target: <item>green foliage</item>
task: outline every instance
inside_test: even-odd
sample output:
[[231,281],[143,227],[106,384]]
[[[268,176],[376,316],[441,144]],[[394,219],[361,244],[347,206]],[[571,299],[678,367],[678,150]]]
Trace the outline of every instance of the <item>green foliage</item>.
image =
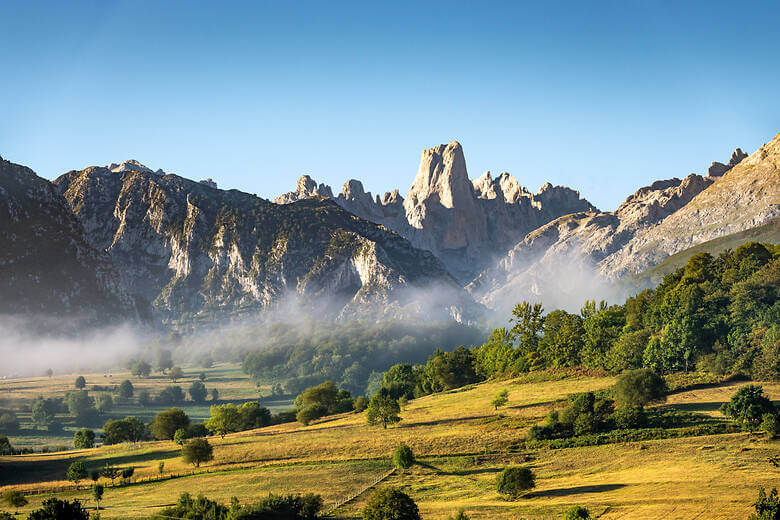
[[366,418],[368,424],[373,425],[381,423],[385,429],[390,424],[397,423],[402,419],[399,417],[400,407],[397,401],[384,389],[371,398],[368,405]]
[[622,374],[618,379],[613,389],[613,394],[619,407],[642,407],[650,403],[664,400],[668,390],[665,379],[649,369],[637,369]]
[[155,366],[157,370],[163,373],[167,370],[173,368],[173,363],[172,356],[170,351],[165,349],[158,349],[155,356]]
[[151,519],[185,518],[203,520],[227,520],[229,511],[227,507],[209,499],[202,495],[198,495],[197,498],[193,498],[189,493],[182,493],[175,506],[164,509],[156,514],[152,515]]
[[405,493],[399,489],[394,487],[388,487],[377,490],[369,499],[366,505],[362,511],[362,516],[363,520],[421,520],[418,508],[414,501]]
[[86,386],[86,381],[84,377],[82,376],[78,376],[75,381],[75,385],[74,383],[75,388],[80,390],[85,388]]
[[93,448],[95,444],[95,435],[94,431],[87,429],[81,429],[74,434],[73,444],[75,449],[84,449]]
[[176,445],[182,446],[186,441],[189,437],[188,431],[181,428],[176,430],[174,434],[173,440]]
[[529,440],[557,439],[590,434],[608,430],[612,427],[611,416],[613,409],[613,402],[608,399],[598,399],[592,391],[584,393],[575,394],[569,398],[567,407],[560,414],[553,412],[549,415],[545,424],[534,426],[529,430]]
[[471,520],[469,516],[466,514],[464,509],[459,509],[456,513],[456,514],[448,518],[448,520]]
[[359,413],[364,411],[368,407],[369,401],[365,396],[360,396],[355,399],[353,406],[354,410]]
[[567,510],[564,516],[564,520],[587,520],[591,518],[588,509],[582,506],[573,506]]
[[121,420],[110,420],[105,423],[103,427],[103,441],[105,445],[117,444],[123,442],[136,442],[147,439],[147,429],[145,424],[135,417],[128,417]]
[[242,431],[243,427],[243,422],[240,411],[236,405],[231,403],[219,406],[215,405],[210,407],[210,417],[205,423],[206,428],[213,433],[222,437],[230,433]]
[[501,494],[506,496],[512,500],[519,498],[524,492],[535,487],[535,476],[529,467],[507,467],[497,476],[497,491]]
[[66,475],[67,480],[77,483],[81,480],[87,478],[87,471],[82,461],[77,461],[72,463],[71,463],[67,470]]
[[641,406],[622,406],[614,412],[613,417],[616,429],[632,429],[645,427],[647,423],[647,419],[644,410]]
[[182,368],[178,366],[173,366],[170,370],[168,374],[168,375],[172,380],[175,383],[177,379],[183,378],[185,376],[184,372]]
[[327,415],[327,410],[324,405],[316,404],[310,404],[298,410],[296,414],[296,420],[306,427],[313,421]]
[[16,490],[7,490],[2,495],[2,499],[4,503],[10,507],[14,508],[18,508],[23,507],[28,504],[28,500],[25,497],[20,491]]
[[495,407],[493,408],[497,411],[500,406],[501,407],[507,404],[508,400],[508,389],[503,389],[496,394],[490,404]]
[[113,400],[110,394],[105,393],[101,393],[96,395],[95,400],[95,407],[98,413],[104,414],[110,411],[113,407]]
[[86,421],[93,417],[97,413],[92,400],[85,389],[68,393],[65,400],[69,413],[79,421]]
[[182,455],[185,462],[193,464],[195,467],[199,467],[203,463],[213,460],[213,448],[206,439],[201,438],[198,438],[187,441],[182,448]]
[[754,502],[755,513],[750,515],[749,520],[780,520],[780,499],[776,488],[773,488],[768,496],[763,487],[759,489],[758,497],[755,503]]
[[255,401],[249,401],[239,406],[238,410],[241,418],[242,430],[247,430],[264,427],[270,425],[272,422],[272,418],[270,410]]
[[771,438],[777,437],[780,432],[780,414],[776,413],[765,413],[762,417],[762,421],[760,425],[760,429],[768,434],[770,439]]
[[29,520],[89,520],[89,515],[87,511],[76,498],[71,502],[54,498],[48,498],[42,502],[42,507],[31,512],[27,518]]
[[326,381],[316,386],[310,387],[305,390],[296,398],[295,402],[296,408],[301,409],[316,407],[324,412],[320,416],[351,411],[354,405],[354,401],[348,391],[339,389],[333,381]]
[[96,509],[100,511],[100,502],[102,499],[104,492],[104,486],[100,484],[95,483],[92,487],[92,496],[96,503]]
[[113,465],[108,461],[100,471],[100,475],[113,481],[121,475],[121,469]]
[[281,495],[270,494],[255,504],[232,508],[229,520],[314,520],[321,517],[317,516],[323,507],[322,497],[314,494],[281,496]]
[[7,436],[0,436],[0,455],[10,455],[14,454],[14,450]]
[[188,391],[191,398],[194,402],[199,403],[205,402],[208,393],[206,388],[202,381],[195,381],[189,386]]
[[189,418],[184,411],[178,408],[170,408],[168,410],[158,413],[149,428],[156,440],[172,440],[176,430],[181,428],[185,429],[189,426],[190,422]]
[[759,385],[746,385],[738,390],[732,397],[730,402],[723,404],[720,409],[721,413],[733,419],[744,429],[751,431],[755,431],[761,422],[764,415],[768,413],[772,414],[776,413],[775,407],[763,392],[763,388]]
[[134,387],[130,380],[123,380],[120,384],[118,389],[119,397],[123,399],[129,399],[133,397],[134,393]]
[[413,465],[415,461],[413,453],[410,447],[405,444],[401,444],[396,449],[393,454],[392,460],[395,467],[401,470],[407,469]]
[[0,411],[0,433],[12,434],[17,432],[20,428],[20,424],[18,419],[15,413],[11,411]]
[[157,403],[165,405],[180,404],[185,401],[186,397],[181,387],[176,385],[170,385],[161,390],[156,399]]
[[48,427],[52,426],[55,420],[55,414],[62,408],[62,402],[54,398],[45,398],[39,395],[34,401],[32,405],[32,420],[35,425],[42,427]]
[[140,377],[148,377],[151,372],[151,368],[152,368],[150,364],[143,360],[138,360],[131,368],[131,372],[133,376]]

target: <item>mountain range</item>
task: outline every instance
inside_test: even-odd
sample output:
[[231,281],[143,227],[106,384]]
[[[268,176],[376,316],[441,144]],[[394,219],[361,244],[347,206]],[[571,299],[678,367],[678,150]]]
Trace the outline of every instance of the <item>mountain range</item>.
[[738,148],[727,163],[713,163],[706,174],[656,181],[629,196],[615,211],[601,212],[575,190],[547,183],[533,193],[508,173],[469,178],[462,146],[457,141],[424,150],[416,176],[404,199],[397,189],[374,198],[357,179],[347,181],[337,196],[330,187],[303,175],[294,190],[271,201],[240,191],[219,189],[211,178],[199,182],[149,168],[136,161],[70,171],[49,183],[27,168],[0,158],[0,286],[5,297],[0,302],[0,314],[34,314],[77,317],[84,322],[104,322],[107,317],[193,323],[274,310],[287,313],[303,311],[329,319],[423,316],[427,319],[477,320],[489,308],[505,313],[508,306],[522,299],[542,300],[547,306],[571,307],[610,291],[615,281],[638,273],[696,244],[759,226],[780,216],[780,134],[749,157]]

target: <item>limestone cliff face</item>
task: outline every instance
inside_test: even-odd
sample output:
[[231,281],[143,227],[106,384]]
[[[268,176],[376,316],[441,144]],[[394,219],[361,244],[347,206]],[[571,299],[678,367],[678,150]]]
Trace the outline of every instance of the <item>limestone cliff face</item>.
[[[432,251],[463,284],[469,282],[476,273],[493,262],[530,231],[560,216],[579,211],[596,210],[593,206],[569,188],[546,184],[534,195],[507,172],[493,180],[489,172],[472,181],[469,177],[462,146],[456,141],[440,145],[423,151],[417,173],[405,199],[395,190],[372,199],[359,181],[349,180],[334,201],[345,209],[362,218],[384,225],[405,237],[416,247]],[[331,188],[321,185],[316,190],[299,188],[304,180],[311,187],[318,185],[305,175],[299,181],[297,190],[278,197],[274,202],[284,204],[307,197],[326,194]]]
[[[327,198],[315,197],[280,206],[250,194],[221,190],[174,175],[161,175],[137,168],[114,172],[110,168],[93,167],[66,173],[54,182],[84,228],[93,248],[106,251],[119,270],[121,286],[145,296],[163,316],[172,319],[251,312],[295,300],[320,317],[405,315],[410,294],[438,287],[451,294],[447,302],[430,298],[425,311],[433,317],[460,316],[467,320],[478,307],[431,253],[413,248],[406,240],[380,226],[355,217]],[[307,196],[333,193],[303,177],[296,193]]]
[[705,177],[693,174],[681,180],[676,178],[656,182],[635,192],[613,213],[584,212],[561,217],[531,232],[494,267],[484,271],[468,287],[473,295],[488,306],[503,309],[519,298],[534,296],[547,300],[548,305],[571,306],[595,295],[611,296],[606,288],[616,279],[639,272],[678,252],[710,239],[758,226],[780,215],[780,134],[750,157],[736,150],[726,172],[720,176],[710,174]]
[[36,318],[39,323],[59,332],[66,330],[75,330],[82,326],[103,325],[112,322],[140,319],[144,307],[122,290],[118,276],[106,254],[89,243],[82,226],[65,201],[50,182],[35,175],[31,169],[0,159],[0,295],[0,314],[23,315]]

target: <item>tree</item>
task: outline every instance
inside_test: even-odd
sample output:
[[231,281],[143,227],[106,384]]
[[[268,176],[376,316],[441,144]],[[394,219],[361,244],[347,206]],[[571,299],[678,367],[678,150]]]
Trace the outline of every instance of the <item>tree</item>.
[[42,507],[31,512],[27,518],[29,520],[89,520],[89,515],[87,511],[76,498],[71,502],[54,498],[50,498],[43,501]]
[[113,399],[111,395],[107,393],[101,393],[96,395],[95,400],[95,408],[99,413],[104,414],[110,411],[113,407]]
[[399,417],[400,407],[397,401],[384,389],[371,398],[367,410],[366,416],[368,424],[372,425],[381,423],[385,429],[390,424],[397,423],[402,419]]
[[126,425],[126,432],[127,436],[126,440],[133,442],[134,444],[147,438],[148,438],[148,433],[146,425],[142,421],[135,417],[127,417],[123,420]]
[[237,432],[242,430],[243,423],[241,415],[238,408],[234,404],[231,403],[219,406],[217,405],[210,406],[210,417],[205,423],[206,428],[214,434],[219,435],[223,438],[227,434]]
[[100,471],[100,475],[111,480],[113,485],[114,480],[121,475],[121,471],[118,467],[114,466],[109,462],[107,462],[104,467]]
[[761,430],[767,433],[770,439],[776,437],[780,431],[780,414],[766,413],[762,417],[762,421],[760,427]]
[[198,377],[199,381],[204,382],[206,381],[207,377],[205,372],[200,372],[200,373]]
[[68,393],[65,401],[69,411],[69,413],[79,421],[83,421],[88,419],[93,416],[96,412],[91,399],[86,390],[77,390]]
[[266,519],[291,520],[315,520],[323,517],[318,514],[322,508],[323,502],[321,496],[309,493],[305,495],[289,495],[283,496],[271,494],[254,504],[245,506],[239,508],[236,502],[231,507],[231,512],[235,511],[234,516],[230,516],[231,520],[262,520]]
[[313,421],[326,415],[327,415],[327,408],[320,404],[310,404],[298,410],[296,416],[296,420],[306,427]]
[[213,449],[206,439],[200,438],[196,438],[188,441],[182,448],[182,455],[185,462],[193,464],[195,467],[199,467],[201,463],[204,463],[213,460]]
[[212,388],[210,392],[212,401],[215,402],[219,400],[219,392],[217,388]]
[[54,423],[55,415],[60,407],[58,401],[51,398],[45,398],[39,395],[34,401],[31,408],[32,414],[32,422],[38,426],[45,427],[49,427]]
[[135,467],[126,467],[128,468],[123,468],[121,471],[121,476],[123,480],[127,481],[133,476]]
[[498,475],[497,482],[497,490],[500,494],[508,496],[512,500],[519,498],[524,491],[535,487],[535,478],[532,471],[527,467],[507,467]]
[[459,509],[454,516],[450,516],[448,520],[471,520],[469,516],[466,514],[464,509]]
[[20,491],[16,490],[9,490],[4,492],[2,496],[2,500],[10,507],[17,509],[23,507],[28,504],[28,500],[25,497]]
[[[151,516],[152,520],[182,519],[227,520],[229,511],[228,507],[211,500],[202,495],[198,495],[197,498],[193,498],[189,493],[182,493],[179,498],[175,506],[164,509],[158,513]],[[241,517],[236,518],[231,514],[230,519],[239,520]],[[274,518],[287,518],[279,516]]]
[[45,373],[47,376],[47,377],[51,378],[53,375],[53,369],[49,368],[48,368]]
[[405,444],[401,444],[396,449],[393,454],[392,458],[394,466],[400,470],[407,469],[413,465],[415,461],[413,453],[410,447]]
[[176,385],[169,385],[161,390],[157,397],[157,402],[161,404],[165,404],[169,405],[174,404],[179,404],[185,402],[186,396],[181,387]]
[[207,390],[204,384],[200,381],[196,381],[191,384],[188,389],[188,392],[191,398],[194,402],[199,403],[205,402],[207,395]]
[[175,383],[177,379],[183,378],[185,376],[184,372],[181,367],[177,366],[173,366],[170,370],[168,375],[172,380]]
[[588,520],[591,518],[589,512],[585,507],[579,506],[573,506],[567,510],[564,517],[564,520]]
[[668,389],[665,380],[652,370],[645,368],[626,372],[619,377],[613,389],[613,393],[617,404],[621,407],[642,407],[652,402],[657,402],[665,400]]
[[165,463],[164,461],[160,461],[158,464],[158,472],[161,476],[164,472]]
[[71,481],[77,484],[81,480],[87,478],[87,471],[82,461],[77,461],[72,463],[71,463],[67,470],[66,475],[67,480]]
[[74,448],[79,449],[86,449],[93,448],[95,444],[95,435],[94,431],[87,429],[81,429],[74,434],[74,438],[73,442]]
[[353,406],[354,410],[359,413],[364,411],[368,407],[369,401],[365,396],[360,396],[355,399]]
[[721,413],[733,419],[742,427],[750,431],[754,431],[759,425],[765,413],[776,414],[775,407],[763,392],[763,388],[759,385],[746,385],[738,390],[732,397],[729,403],[724,403],[720,408]]
[[107,420],[103,427],[103,443],[106,445],[110,445],[117,444],[131,440],[130,438],[129,425],[125,420]]
[[491,405],[494,406],[495,410],[499,410],[497,409],[507,404],[508,400],[508,389],[503,389],[496,394],[491,402]]
[[75,388],[80,390],[85,388],[86,386],[86,381],[84,377],[82,376],[78,376],[75,381]]
[[182,446],[186,441],[189,437],[187,430],[179,428],[175,431],[173,439],[175,444]]
[[100,476],[100,470],[90,470],[89,473],[89,477],[93,482],[97,482],[99,480]]
[[533,353],[537,353],[539,349],[540,334],[544,325],[544,310],[541,303],[531,304],[525,300],[520,303],[516,304],[512,311],[512,316],[509,321],[514,324],[509,332],[511,338],[515,342],[520,353],[524,356]]
[[750,515],[749,520],[776,520],[780,519],[780,499],[776,488],[773,488],[768,496],[762,486],[759,491],[757,501],[754,503],[755,513]]
[[132,365],[131,371],[132,375],[140,378],[144,378],[149,376],[151,372],[151,365],[144,360],[140,360]]
[[137,398],[138,402],[142,407],[146,407],[152,404],[153,400],[148,390],[142,389],[138,394]]
[[130,380],[125,379],[121,382],[119,386],[119,397],[122,399],[129,399],[133,397],[134,393],[134,387]]
[[417,506],[411,497],[397,488],[393,487],[388,487],[377,490],[370,498],[362,511],[362,518],[365,520],[421,520]]
[[172,440],[175,433],[179,428],[185,429],[190,425],[190,420],[184,411],[179,408],[171,408],[157,414],[150,427],[151,432],[157,440]]
[[173,363],[172,356],[170,351],[165,349],[159,349],[156,354],[155,363],[157,370],[164,374],[166,370],[167,370],[173,367]]
[[264,427],[271,424],[271,412],[266,407],[262,406],[256,401],[251,401],[242,404],[238,408],[242,424],[242,430],[246,430]]
[[296,398],[295,403],[296,407],[300,410],[309,407],[317,407],[325,410],[323,415],[346,412],[352,410],[354,402],[351,397],[348,391],[339,389],[333,381],[326,381],[318,385],[307,388]]
[[100,508],[100,502],[103,496],[104,492],[104,486],[100,484],[95,483],[92,488],[93,497],[96,503],[96,508],[99,512]]
[[14,454],[14,450],[7,436],[0,436],[0,455],[10,455]]
[[0,433],[16,433],[20,428],[19,420],[15,413],[9,411],[5,411],[0,414]]

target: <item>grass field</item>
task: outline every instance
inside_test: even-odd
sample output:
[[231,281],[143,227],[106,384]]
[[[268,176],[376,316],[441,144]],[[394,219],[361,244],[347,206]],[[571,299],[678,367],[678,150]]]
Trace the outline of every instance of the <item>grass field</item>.
[[[671,519],[746,518],[759,486],[777,485],[780,473],[768,460],[780,454],[780,441],[770,441],[757,434],[740,433],[559,449],[513,450],[528,428],[573,392],[604,389],[615,383],[611,377],[580,377],[573,379],[532,383],[516,381],[492,382],[411,401],[402,414],[402,422],[385,430],[365,425],[364,414],[347,414],[323,419],[305,428],[295,422],[208,440],[215,446],[215,460],[196,470],[183,463],[173,442],[154,442],[48,454],[0,457],[0,489],[49,490],[70,484],[62,480],[67,466],[74,460],[83,460],[89,469],[101,467],[105,462],[137,468],[133,480],[156,478],[158,461],[165,461],[165,475],[199,472],[195,475],[107,488],[102,518],[143,518],[157,509],[173,503],[180,492],[200,493],[227,502],[232,495],[249,503],[269,492],[314,492],[322,495],[327,506],[362,489],[390,469],[389,454],[402,441],[411,446],[420,463],[403,473],[394,473],[381,484],[403,486],[417,502],[425,519],[444,520],[461,506],[475,519],[559,518],[573,504],[585,505],[600,519],[666,518]],[[718,417],[717,407],[746,382],[731,383],[673,394],[663,406]],[[495,491],[495,476],[505,465],[530,464],[537,476],[537,486],[527,497],[514,502],[503,500]],[[335,511],[336,517],[357,518],[368,492]],[[493,395],[502,388],[509,389],[509,406],[496,412],[489,405]],[[780,383],[767,383],[763,388],[775,400],[780,399]],[[89,490],[57,492],[58,496],[88,499]],[[30,495],[29,511],[48,495]]]
[[[49,377],[20,378],[0,380],[0,409],[16,409],[22,428],[19,433],[10,437],[14,446],[38,449],[44,446],[71,446],[74,431],[82,427],[99,428],[106,420],[135,416],[147,421],[169,406],[154,404],[140,406],[135,398],[126,403],[117,401],[110,412],[98,418],[96,424],[76,424],[70,416],[63,414],[56,416],[64,425],[63,432],[50,432],[38,429],[31,422],[29,410],[34,399],[38,396],[64,398],[68,392],[73,391],[76,377],[82,374],[86,380],[86,388],[93,396],[100,392],[93,391],[92,386],[111,387],[126,379],[132,382],[136,396],[145,389],[154,397],[165,387],[174,384],[180,386],[185,393],[190,384],[198,379],[200,372],[206,373],[205,385],[208,389],[217,388],[219,392],[219,401],[223,403],[258,399],[260,390],[266,396],[271,392],[269,387],[257,388],[253,381],[242,371],[240,365],[222,363],[206,369],[198,367],[184,367],[185,377],[174,382],[168,377],[156,374],[146,378],[138,378],[127,372],[68,374],[59,374]],[[212,403],[210,398],[206,403],[198,404],[188,400],[180,405],[194,422],[200,422],[209,417],[209,408]],[[266,398],[262,404],[274,412],[289,408],[293,402],[289,399],[273,400]]]

